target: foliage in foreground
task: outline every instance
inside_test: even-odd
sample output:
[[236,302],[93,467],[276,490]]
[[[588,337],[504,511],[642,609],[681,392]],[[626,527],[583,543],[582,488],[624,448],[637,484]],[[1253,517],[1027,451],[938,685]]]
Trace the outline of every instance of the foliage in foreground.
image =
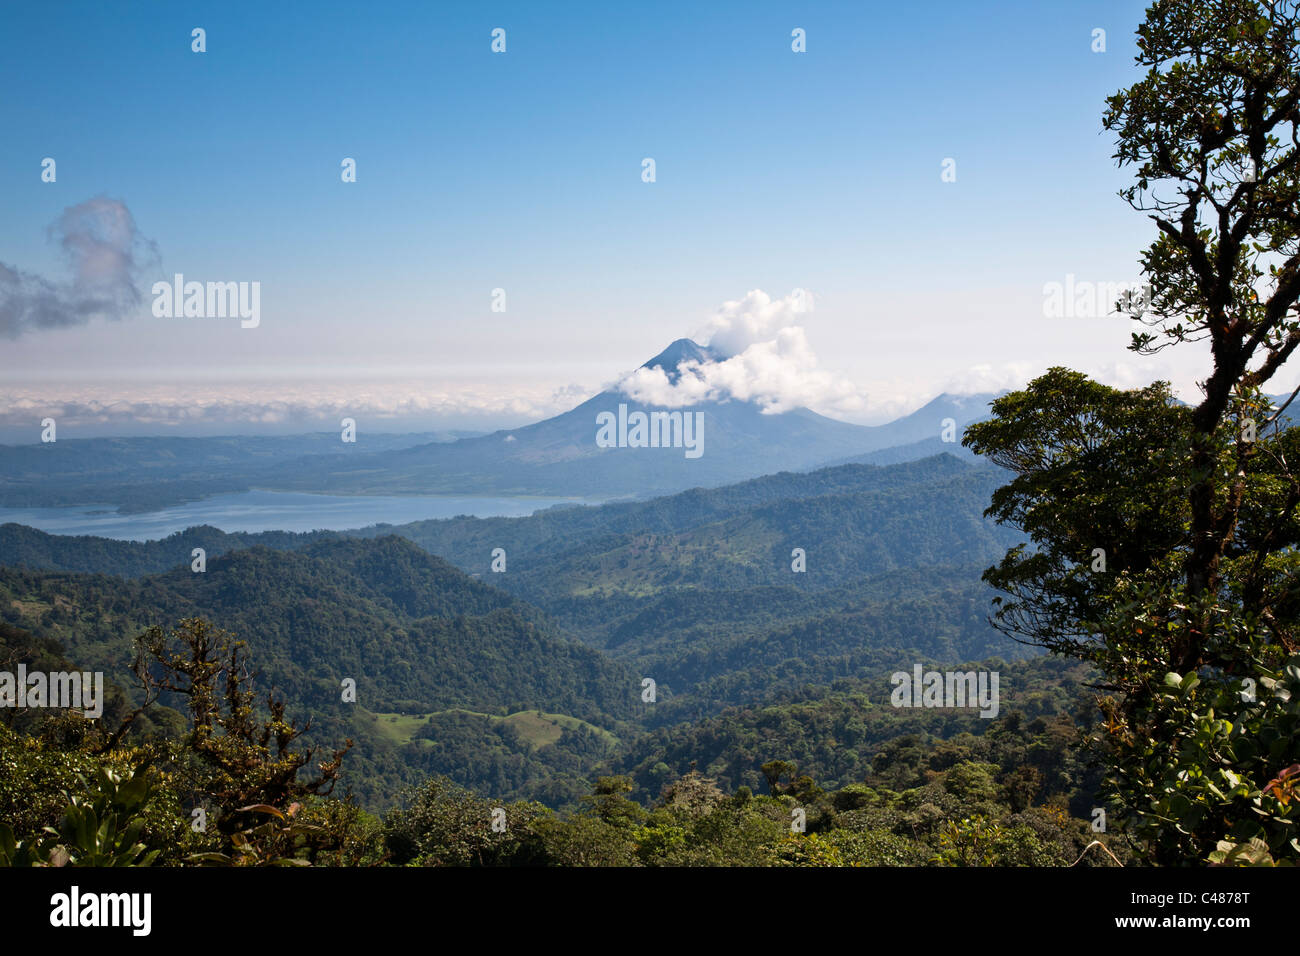
[[[1082,771],[1067,755],[1073,740],[1068,720],[1054,722],[1009,711],[979,735],[966,732],[936,743],[911,734],[892,741],[878,754],[879,773],[827,793],[794,763],[776,758],[761,766],[767,794],[742,785],[729,794],[696,770],[669,779],[649,805],[631,799],[636,784],[627,776],[600,777],[578,811],[563,816],[535,802],[494,803],[443,777],[430,778],[379,820],[332,794],[347,748],[335,752],[310,775],[312,754],[297,745],[302,733],[273,697],[257,709],[239,643],[197,618],[168,633],[151,629],[139,638],[136,671],[146,689],[146,704],[113,733],[75,714],[51,714],[23,729],[0,724],[0,863],[19,866],[216,865],[702,866],[723,865],[1070,865],[1093,837],[1087,820],[1069,814]],[[142,736],[125,733],[163,693],[183,701],[188,713],[183,730]],[[1112,841],[1116,854],[1129,858],[1119,840]]]

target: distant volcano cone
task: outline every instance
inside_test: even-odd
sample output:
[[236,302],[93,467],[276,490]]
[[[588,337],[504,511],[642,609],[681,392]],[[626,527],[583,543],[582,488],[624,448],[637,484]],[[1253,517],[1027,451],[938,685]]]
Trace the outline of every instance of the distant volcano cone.
[[721,360],[721,356],[707,347],[701,346],[691,339],[683,338],[675,341],[655,357],[644,363],[643,368],[658,368],[664,371],[670,383],[675,385],[680,380],[681,374],[680,365],[685,362],[695,362],[702,363]]
[[[703,417],[697,457],[687,457],[685,446],[641,447],[597,444],[605,415],[618,419],[654,408],[612,386],[561,414],[527,425],[486,435],[369,454],[348,455],[346,460],[320,458],[309,470],[294,462],[275,473],[274,487],[325,492],[411,494],[484,494],[598,497],[646,497],[696,487],[711,487],[784,471],[801,471],[897,448],[890,460],[911,460],[945,452],[961,454],[960,445],[940,441],[944,419],[953,418],[958,427],[983,414],[989,397],[941,396],[917,412],[886,425],[872,427],[837,421],[800,406],[780,414],[766,414],[760,403],[729,397],[698,400],[676,411]],[[727,355],[686,338],[676,340],[640,367],[662,370],[671,384],[679,384],[685,364],[723,361]]]

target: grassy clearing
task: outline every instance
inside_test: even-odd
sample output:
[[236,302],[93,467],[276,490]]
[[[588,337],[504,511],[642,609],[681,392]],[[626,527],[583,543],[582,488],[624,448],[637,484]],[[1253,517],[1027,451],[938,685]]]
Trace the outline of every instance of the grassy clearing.
[[564,728],[574,729],[584,727],[602,737],[610,747],[619,743],[616,735],[595,725],[569,715],[540,712],[535,710],[523,711],[504,716],[481,713],[460,708],[454,708],[449,710],[416,715],[362,712],[362,719],[368,719],[373,729],[397,745],[404,745],[411,742],[415,733],[432,717],[438,714],[456,712],[476,715],[494,721],[505,721],[534,748],[554,743],[558,740]]

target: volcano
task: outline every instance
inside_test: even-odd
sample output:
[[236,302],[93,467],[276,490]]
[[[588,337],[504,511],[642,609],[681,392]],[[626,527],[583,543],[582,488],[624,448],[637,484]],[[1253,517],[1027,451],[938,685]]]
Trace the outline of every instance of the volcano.
[[[804,407],[769,415],[758,404],[734,399],[694,403],[689,408],[669,409],[641,404],[612,388],[595,395],[569,411],[533,424],[476,437],[367,454],[325,459],[309,474],[281,475],[278,486],[327,493],[403,494],[471,494],[568,496],[605,499],[661,495],[690,488],[716,486],[783,471],[800,471],[938,437],[944,417],[955,416],[958,426],[986,414],[988,396],[937,400],[914,414],[882,426],[865,426],[836,421]],[[721,355],[686,338],[676,340],[641,367],[661,369],[672,384],[679,382],[684,363],[720,361]],[[691,458],[670,441],[636,444],[635,423],[644,420],[654,438],[656,426],[667,435],[686,413],[696,415],[702,435],[702,453]],[[603,447],[596,440],[604,414],[626,423],[628,441],[617,447]]]

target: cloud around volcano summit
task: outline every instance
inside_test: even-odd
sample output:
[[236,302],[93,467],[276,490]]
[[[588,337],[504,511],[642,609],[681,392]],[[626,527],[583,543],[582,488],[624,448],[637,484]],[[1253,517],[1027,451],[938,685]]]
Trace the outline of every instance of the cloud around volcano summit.
[[866,396],[853,383],[820,367],[799,318],[813,309],[813,295],[798,288],[789,295],[775,300],[763,290],[751,290],[743,298],[723,303],[701,334],[709,343],[695,355],[687,349],[675,364],[653,360],[621,378],[614,387],[634,400],[649,405],[672,408],[730,400],[753,402],[766,413],[776,414],[807,406],[829,414],[858,414],[866,408]]

